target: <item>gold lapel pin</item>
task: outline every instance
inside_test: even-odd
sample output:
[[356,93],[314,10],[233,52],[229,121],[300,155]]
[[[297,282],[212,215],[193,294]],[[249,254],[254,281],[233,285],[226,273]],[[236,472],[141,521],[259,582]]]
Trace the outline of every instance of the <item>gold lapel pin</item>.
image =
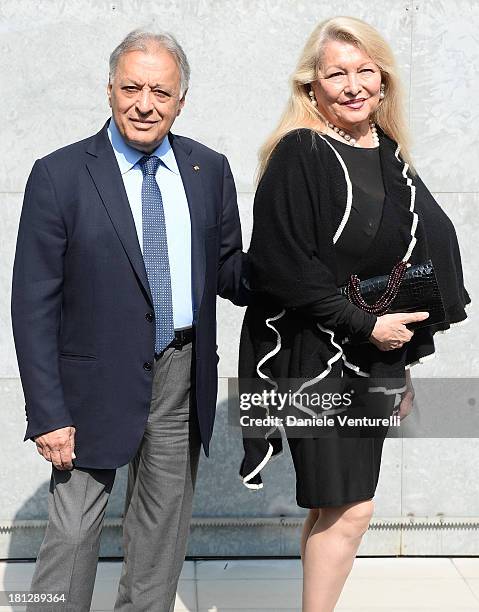
[[199,171],[200,169],[199,165],[194,165],[193,168],[195,171]]

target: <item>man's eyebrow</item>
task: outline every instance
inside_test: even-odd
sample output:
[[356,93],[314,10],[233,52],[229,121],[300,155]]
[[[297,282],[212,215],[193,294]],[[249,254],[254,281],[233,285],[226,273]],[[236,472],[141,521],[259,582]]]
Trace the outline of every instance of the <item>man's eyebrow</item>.
[[[137,87],[142,88],[145,84],[134,80],[134,79],[130,78],[126,78],[124,84],[124,86],[128,84],[129,83],[134,85]],[[159,88],[165,91],[169,90],[164,85],[157,83],[151,85],[150,89],[155,89]]]
[[138,87],[140,87],[143,85],[131,78],[125,77],[123,80],[123,85],[132,84]]

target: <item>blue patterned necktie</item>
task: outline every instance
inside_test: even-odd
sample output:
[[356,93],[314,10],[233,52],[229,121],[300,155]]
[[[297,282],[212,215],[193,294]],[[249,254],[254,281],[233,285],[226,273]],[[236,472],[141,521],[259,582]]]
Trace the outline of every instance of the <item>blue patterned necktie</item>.
[[155,353],[160,354],[174,339],[174,328],[171,281],[166,228],[161,191],[156,180],[156,172],[161,160],[155,156],[145,156],[138,160],[143,173],[142,194],[143,253],[144,261],[154,306],[156,330],[155,339]]

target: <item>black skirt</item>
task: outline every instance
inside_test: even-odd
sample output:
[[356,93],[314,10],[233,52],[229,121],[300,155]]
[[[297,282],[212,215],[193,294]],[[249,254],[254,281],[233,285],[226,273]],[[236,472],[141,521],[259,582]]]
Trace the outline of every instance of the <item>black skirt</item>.
[[[343,380],[346,389],[351,381],[356,393],[354,399],[345,413],[335,415],[335,426],[328,428],[317,437],[297,437],[287,436],[296,475],[296,498],[298,506],[305,508],[317,508],[342,505],[374,498],[380,472],[383,445],[390,426],[385,424],[395,411],[396,394],[372,393],[367,391],[367,379],[358,376],[352,372],[348,373],[345,367]],[[341,425],[337,420],[340,415],[344,418],[354,419],[354,425]]]

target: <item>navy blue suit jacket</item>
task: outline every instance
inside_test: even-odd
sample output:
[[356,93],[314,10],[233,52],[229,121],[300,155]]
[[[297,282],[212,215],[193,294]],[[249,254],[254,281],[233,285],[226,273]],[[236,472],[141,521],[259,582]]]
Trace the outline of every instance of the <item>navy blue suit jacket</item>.
[[[153,304],[136,230],[120,172],[108,137],[106,124],[97,135],[54,152],[35,163],[27,183],[18,236],[13,276],[12,315],[15,343],[26,403],[27,427],[25,439],[69,425],[76,426],[76,467],[115,468],[127,463],[133,458],[141,440],[148,415],[152,390],[154,346]],[[192,395],[196,406],[203,447],[207,456],[214,422],[217,390],[216,293],[241,305],[248,298],[241,276],[245,265],[234,181],[226,158],[193,140],[169,134],[184,185],[190,211],[192,234],[192,278],[195,333]]]

